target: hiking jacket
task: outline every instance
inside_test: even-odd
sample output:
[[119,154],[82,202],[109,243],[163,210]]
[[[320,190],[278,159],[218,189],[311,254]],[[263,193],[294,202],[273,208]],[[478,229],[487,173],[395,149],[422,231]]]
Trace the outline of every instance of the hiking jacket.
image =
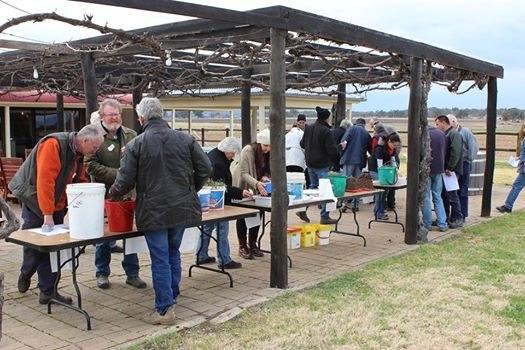
[[135,184],[136,191],[136,225],[139,230],[150,230],[170,229],[181,224],[189,227],[198,225],[201,220],[201,207],[197,192],[211,173],[211,165],[210,161],[202,149],[192,137],[179,131],[171,129],[167,123],[161,118],[155,118],[145,122],[142,133],[127,144],[114,184],[110,187],[110,195],[121,196],[130,191]]
[[232,199],[243,199],[242,194],[243,190],[237,187],[232,186],[232,175],[230,171],[230,167],[233,160],[228,160],[225,155],[225,153],[221,151],[217,148],[213,148],[207,155],[211,162],[212,168],[212,173],[210,177],[212,180],[219,181],[224,181],[226,188],[226,193],[225,204],[230,204]]
[[314,168],[326,168],[336,163],[339,149],[336,144],[329,125],[323,120],[318,119],[315,123],[307,125],[300,143],[301,147],[305,149],[305,158],[307,167]]

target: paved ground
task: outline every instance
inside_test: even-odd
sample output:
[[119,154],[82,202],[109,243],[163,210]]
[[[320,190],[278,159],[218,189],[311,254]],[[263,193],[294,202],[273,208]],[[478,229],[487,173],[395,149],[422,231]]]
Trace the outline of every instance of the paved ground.
[[[24,294],[19,293],[16,286],[20,265],[22,250],[19,246],[1,241],[0,246],[0,265],[5,275],[5,283],[1,349],[102,349],[116,347],[125,347],[138,342],[153,334],[172,331],[204,322],[221,322],[230,318],[246,308],[266,301],[280,294],[282,290],[269,288],[270,256],[251,260],[242,260],[243,268],[232,272],[234,279],[234,288],[229,288],[227,276],[199,269],[194,270],[192,277],[188,278],[188,268],[194,260],[193,253],[183,254],[183,280],[181,284],[181,294],[176,309],[180,322],[173,327],[152,326],[141,321],[141,316],[153,308],[154,293],[151,287],[150,261],[147,254],[140,254],[141,275],[148,283],[148,289],[138,290],[125,284],[125,277],[120,262],[120,256],[113,254],[111,266],[111,289],[103,290],[97,288],[94,273],[94,247],[87,247],[86,253],[81,256],[78,278],[83,300],[83,307],[92,317],[92,331],[86,331],[84,318],[80,314],[60,306],[54,306],[51,315],[47,314],[46,307],[38,304],[38,292],[35,275],[30,290]],[[291,250],[289,254],[293,260],[293,268],[289,270],[289,285],[291,289],[300,289],[327,280],[376,260],[418,248],[417,245],[405,245],[400,226],[374,223],[368,230],[368,222],[372,216],[372,206],[364,204],[358,214],[361,232],[368,240],[365,248],[361,238],[332,234],[329,245]],[[467,221],[467,226],[486,220],[479,217],[481,196],[471,198],[471,215]],[[73,288],[69,284],[71,274],[65,271],[60,287],[61,293],[73,295]],[[493,207],[502,203],[508,188],[495,188],[492,199]],[[234,225],[230,224],[230,239],[233,258],[239,261]],[[398,211],[402,222],[405,218],[404,191],[398,191]],[[450,230],[444,234],[434,231],[428,237],[434,241],[456,234],[460,230]],[[344,213],[342,229],[353,230],[354,226],[351,213]],[[291,212],[289,218],[290,225],[299,224],[297,217]],[[309,212],[310,217],[318,220],[318,211],[311,208]],[[525,201],[521,198],[517,203],[517,208],[525,207]],[[495,210],[492,215],[500,215]]]

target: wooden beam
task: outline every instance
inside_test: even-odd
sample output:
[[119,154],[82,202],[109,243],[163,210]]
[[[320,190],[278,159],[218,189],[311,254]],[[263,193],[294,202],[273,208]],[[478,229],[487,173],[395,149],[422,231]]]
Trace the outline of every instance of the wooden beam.
[[286,111],[285,90],[285,40],[287,32],[282,30],[271,29],[271,65],[270,88],[270,138],[272,147],[270,155],[270,167],[272,174],[272,192],[285,195],[272,196],[272,217],[270,230],[271,244],[271,264],[270,287],[285,289],[288,285],[287,237],[287,224],[288,202],[285,161],[285,144],[286,122],[285,115]]
[[488,83],[487,99],[486,142],[486,157],[484,175],[484,180],[482,197],[481,214],[482,217],[489,217],[491,210],[491,203],[493,182],[495,161],[496,135],[497,107],[497,79],[491,76]]
[[241,127],[242,129],[241,133],[242,147],[252,142],[251,137],[251,85],[249,81],[251,77],[251,69],[245,67],[243,74],[243,78],[246,79],[242,82],[241,99]]
[[98,96],[94,61],[92,55],[88,53],[81,54],[82,66],[82,70],[84,81],[84,88],[86,104],[86,119],[89,119],[92,112],[96,111],[98,109],[97,94]]
[[64,107],[64,99],[62,94],[58,93],[56,95],[56,100],[57,120],[57,129],[62,132],[65,131]]
[[246,24],[256,25],[266,27],[285,28],[286,19],[273,17],[254,13],[232,10],[216,7],[195,4],[181,1],[163,0],[151,0],[147,1],[139,0],[68,0],[71,1],[89,3],[129,8],[141,10],[173,14],[214,20],[218,18],[225,22],[230,22],[241,25]]
[[370,48],[380,51],[394,53],[424,59],[447,66],[470,71],[481,73],[500,78],[503,78],[503,67],[499,65],[473,58],[426,44],[355,25],[325,17],[316,15],[290,8],[280,7],[281,17],[287,18],[286,26],[288,30],[320,35],[318,36],[322,38]]
[[64,54],[73,52],[71,49],[64,45],[58,44],[59,45],[53,44],[44,44],[13,40],[6,40],[0,39],[0,48],[5,48],[9,49],[22,50],[42,52],[45,51],[51,54]]
[[417,233],[419,221],[418,193],[419,181],[419,163],[421,148],[419,132],[421,109],[421,104],[423,96],[422,69],[422,60],[418,58],[412,58],[410,68],[410,94],[408,110],[408,140],[407,169],[407,180],[406,217],[405,244],[417,244]]

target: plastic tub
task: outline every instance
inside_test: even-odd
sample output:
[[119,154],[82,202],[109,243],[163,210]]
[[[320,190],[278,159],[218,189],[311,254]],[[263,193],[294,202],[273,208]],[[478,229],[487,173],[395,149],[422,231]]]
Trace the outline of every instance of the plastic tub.
[[224,207],[225,188],[212,188],[210,192],[210,203],[209,205],[210,209],[214,210],[219,209],[223,209]]
[[201,205],[201,211],[204,212],[208,212],[210,208],[210,197],[211,189],[209,188],[202,188],[202,189],[198,191],[199,200]]
[[345,194],[346,184],[347,179],[346,176],[338,175],[331,175],[328,177],[332,186],[333,192],[335,196],[342,196]]
[[118,202],[114,202],[110,200],[106,200],[104,204],[108,220],[108,228],[110,232],[124,232],[131,231],[133,228],[134,211],[135,207],[135,201],[133,200]]
[[397,180],[397,169],[396,167],[388,166],[383,166],[378,168],[378,172],[379,184],[382,185],[392,185],[396,184]]

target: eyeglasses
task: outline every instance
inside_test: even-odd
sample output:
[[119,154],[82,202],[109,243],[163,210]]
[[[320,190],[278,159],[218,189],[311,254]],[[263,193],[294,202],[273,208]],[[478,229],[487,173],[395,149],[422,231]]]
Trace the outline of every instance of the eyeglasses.
[[120,113],[104,113],[103,115],[105,116],[112,117],[120,116]]

